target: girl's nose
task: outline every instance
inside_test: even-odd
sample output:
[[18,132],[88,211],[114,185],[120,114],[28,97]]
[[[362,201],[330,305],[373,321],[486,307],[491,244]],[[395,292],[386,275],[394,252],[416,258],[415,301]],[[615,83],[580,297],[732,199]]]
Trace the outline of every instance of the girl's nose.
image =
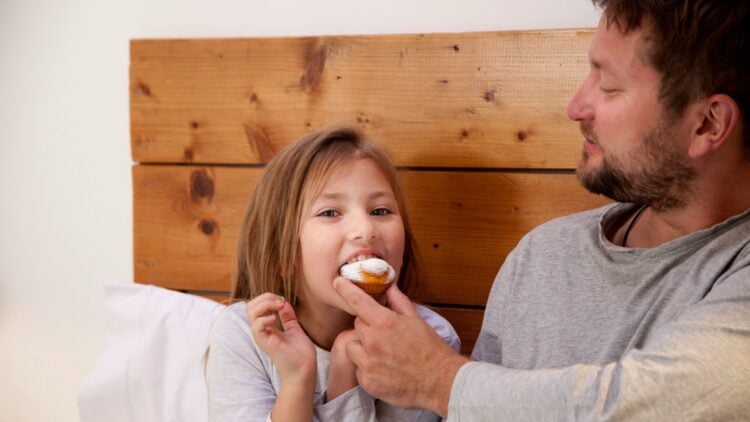
[[347,235],[348,240],[369,241],[376,239],[379,235],[377,228],[370,219],[368,215],[354,218],[349,228],[348,237]]

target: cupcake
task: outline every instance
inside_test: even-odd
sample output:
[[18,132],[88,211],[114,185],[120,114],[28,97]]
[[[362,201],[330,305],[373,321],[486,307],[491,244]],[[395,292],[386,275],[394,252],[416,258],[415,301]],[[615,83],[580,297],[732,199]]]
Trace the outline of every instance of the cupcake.
[[341,267],[340,272],[341,276],[351,281],[361,288],[367,293],[371,295],[376,295],[383,294],[390,284],[396,279],[396,274],[393,268],[384,260],[377,258],[367,258],[365,259],[361,257],[360,259],[349,263]]

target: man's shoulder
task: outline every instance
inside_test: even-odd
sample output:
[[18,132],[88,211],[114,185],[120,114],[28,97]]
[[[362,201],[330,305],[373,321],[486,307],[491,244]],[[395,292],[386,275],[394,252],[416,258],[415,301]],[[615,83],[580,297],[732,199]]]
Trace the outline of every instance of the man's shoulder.
[[585,233],[598,233],[603,219],[606,215],[625,205],[616,203],[610,204],[597,208],[555,218],[544,223],[531,230],[526,237],[528,238],[545,237],[551,235],[563,235],[575,237]]

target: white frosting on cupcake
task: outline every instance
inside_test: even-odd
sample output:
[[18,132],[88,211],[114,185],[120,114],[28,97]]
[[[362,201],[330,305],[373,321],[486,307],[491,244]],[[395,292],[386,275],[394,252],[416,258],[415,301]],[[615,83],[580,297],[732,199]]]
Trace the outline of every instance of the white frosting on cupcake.
[[369,258],[364,260],[350,263],[342,266],[340,272],[341,276],[355,282],[363,282],[365,281],[361,273],[362,272],[378,276],[388,273],[387,282],[389,283],[395,280],[396,276],[395,270],[384,260],[377,258]]

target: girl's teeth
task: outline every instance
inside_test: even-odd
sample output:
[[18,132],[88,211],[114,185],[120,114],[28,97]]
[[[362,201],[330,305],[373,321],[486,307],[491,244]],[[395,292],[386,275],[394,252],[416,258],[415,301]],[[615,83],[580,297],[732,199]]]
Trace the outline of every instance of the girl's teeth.
[[348,262],[347,263],[347,264],[351,264],[352,263],[366,260],[370,258],[372,258],[375,256],[370,256],[360,255],[356,257],[355,257]]

